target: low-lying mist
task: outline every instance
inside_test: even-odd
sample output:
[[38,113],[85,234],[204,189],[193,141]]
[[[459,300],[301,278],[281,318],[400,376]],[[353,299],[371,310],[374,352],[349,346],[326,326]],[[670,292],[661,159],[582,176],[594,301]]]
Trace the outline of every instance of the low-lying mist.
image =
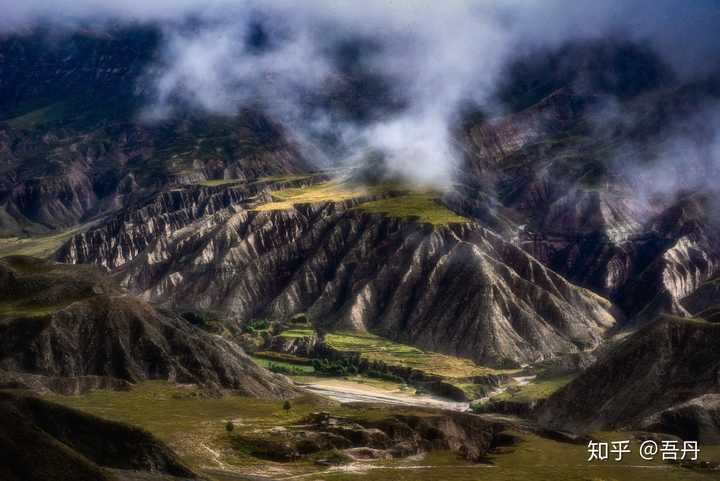
[[[151,123],[188,109],[219,115],[234,115],[242,107],[258,107],[283,122],[318,167],[361,161],[370,152],[383,154],[390,172],[416,182],[446,187],[453,182],[462,154],[453,135],[460,113],[470,105],[492,118],[525,108],[563,85],[604,94],[610,107],[651,89],[667,88],[717,71],[711,55],[720,44],[715,2],[632,1],[550,1],[466,2],[402,1],[246,2],[165,0],[154,2],[119,1],[114,2],[33,0],[5,6],[0,29],[15,31],[40,23],[67,27],[91,21],[110,27],[120,22],[155,23],[162,32],[161,50],[140,80],[150,96],[140,118]],[[675,191],[673,170],[686,171],[686,135],[675,127],[665,130],[669,136],[655,154],[657,161],[632,173],[644,184],[662,186],[661,191]],[[707,141],[693,142],[691,157],[704,156],[702,163],[717,163],[717,138],[707,135]],[[718,125],[717,104],[709,103],[693,117],[701,124]],[[624,107],[618,107],[608,122],[634,122]]]

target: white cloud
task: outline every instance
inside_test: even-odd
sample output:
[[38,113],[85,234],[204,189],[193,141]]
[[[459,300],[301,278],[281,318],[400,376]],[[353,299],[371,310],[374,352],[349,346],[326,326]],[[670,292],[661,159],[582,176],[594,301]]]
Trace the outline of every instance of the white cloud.
[[[503,61],[515,53],[520,42],[549,45],[572,38],[601,36],[612,30],[624,31],[631,36],[649,38],[679,65],[716,43],[717,33],[707,19],[717,18],[718,10],[710,0],[694,2],[651,1],[529,0],[488,1],[378,0],[271,1],[191,0],[66,0],[0,0],[0,28],[18,28],[40,21],[54,23],[94,20],[133,20],[161,22],[165,33],[161,60],[152,79],[158,100],[146,113],[155,117],[169,114],[177,98],[198,109],[230,115],[242,104],[258,103],[280,116],[302,135],[321,128],[334,128],[347,143],[362,148],[373,147],[385,151],[394,168],[417,180],[447,183],[452,170],[453,152],[448,130],[459,103],[470,98],[481,104],[487,102]],[[338,119],[306,109],[304,93],[325,89],[334,71],[327,54],[328,46],[352,35],[380,42],[381,48],[367,59],[366,68],[392,80],[393,86],[409,103],[406,108],[365,125],[338,123]],[[249,20],[259,13],[266,16],[271,33],[281,38],[276,47],[258,55],[244,47]],[[198,21],[190,28],[185,20],[190,16]]]

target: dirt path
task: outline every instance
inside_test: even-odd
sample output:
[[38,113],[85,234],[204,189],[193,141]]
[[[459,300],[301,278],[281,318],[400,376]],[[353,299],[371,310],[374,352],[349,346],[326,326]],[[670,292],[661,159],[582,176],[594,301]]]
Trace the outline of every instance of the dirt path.
[[458,411],[465,411],[469,409],[469,402],[455,402],[428,395],[412,395],[401,391],[387,390],[347,380],[330,379],[326,380],[319,379],[316,381],[298,384],[308,391],[342,402],[360,402],[427,407]]
[[[491,391],[488,395],[481,398],[478,401],[482,403],[486,402],[495,397],[505,392],[513,383],[512,382],[503,385]],[[516,376],[511,378],[514,382],[514,386],[524,386],[537,377],[534,375],[530,375],[528,376]]]

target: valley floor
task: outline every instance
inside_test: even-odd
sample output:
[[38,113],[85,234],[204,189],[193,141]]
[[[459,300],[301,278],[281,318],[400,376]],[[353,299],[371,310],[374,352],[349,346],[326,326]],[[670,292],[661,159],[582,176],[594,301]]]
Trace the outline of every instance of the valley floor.
[[[321,381],[305,377],[298,380],[338,398],[375,397],[391,402],[396,399],[403,404],[343,404],[321,396],[307,396],[291,401],[291,409],[284,411],[282,401],[266,401],[231,395],[217,397],[194,386],[182,386],[160,381],[144,382],[125,392],[99,390],[80,396],[52,396],[52,400],[103,417],[142,426],[170,445],[188,463],[212,479],[219,481],[295,479],[337,481],[425,481],[429,480],[458,481],[482,480],[503,481],[518,480],[549,481],[604,481],[711,480],[714,476],[660,462],[644,462],[637,456],[637,443],[633,442],[633,453],[622,462],[587,463],[587,450],[585,444],[569,444],[543,438],[524,430],[513,432],[521,441],[514,446],[500,448],[483,463],[472,463],[464,460],[455,453],[440,451],[404,459],[359,461],[337,466],[319,466],[308,460],[277,462],[254,458],[233,446],[233,436],[291,424],[316,411],[327,411],[334,415],[373,416],[411,412],[414,407],[409,405],[412,395],[398,392],[390,385],[379,386],[350,380],[326,379]],[[703,459],[720,461],[720,446],[701,446]],[[631,436],[623,433],[600,433],[598,439],[623,439]],[[235,429],[230,433],[226,431],[226,421],[232,421]]]
[[411,394],[400,385],[385,382],[385,386],[379,387],[377,382],[369,383],[367,378],[346,379],[301,377],[295,380],[305,389],[315,394],[329,398],[343,403],[352,402],[378,403],[405,406],[414,406],[436,408],[463,412],[469,409],[469,403],[449,401],[435,396]]

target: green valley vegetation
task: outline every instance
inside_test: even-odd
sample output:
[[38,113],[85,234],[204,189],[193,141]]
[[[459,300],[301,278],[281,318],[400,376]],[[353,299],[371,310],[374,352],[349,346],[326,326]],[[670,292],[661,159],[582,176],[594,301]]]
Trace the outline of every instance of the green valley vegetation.
[[243,329],[247,332],[253,333],[256,332],[260,332],[267,331],[270,325],[269,321],[262,319],[254,319],[247,322],[243,325]]
[[313,336],[316,332],[312,329],[300,328],[296,329],[295,328],[291,329],[287,329],[282,331],[279,335],[280,337],[289,338],[300,338]]
[[551,376],[525,380],[524,383],[512,382],[486,400],[471,405],[471,409],[477,413],[486,413],[499,412],[525,415],[530,414],[538,403],[548,398],[555,392],[571,382],[576,375],[562,375],[560,376]]
[[266,358],[255,355],[253,358],[256,363],[268,369],[273,372],[281,374],[298,376],[301,375],[306,375],[315,373],[315,368],[311,365],[305,365],[292,362],[287,362],[279,360],[270,360]]
[[392,372],[391,368],[387,365],[381,362],[370,363],[368,367],[362,370],[356,360],[349,359],[342,359],[333,360],[325,359],[313,359],[313,366],[316,372],[328,376],[335,376],[344,377],[353,376],[361,373],[368,377],[397,383],[401,384],[407,382],[404,378]]
[[510,374],[517,370],[502,370],[480,366],[468,359],[426,351],[404,344],[398,343],[370,333],[345,331],[327,334],[324,339],[329,346],[341,352],[358,352],[362,358],[372,362],[381,362],[391,366],[395,366],[411,368],[426,374],[458,379],[495,374]]
[[[288,375],[350,378],[359,379],[358,376],[406,387],[411,384],[417,394],[426,393],[427,387],[444,392],[454,398],[478,399],[490,392],[495,384],[503,382],[519,371],[514,369],[497,369],[481,366],[468,359],[426,351],[369,333],[344,331],[332,332],[319,336],[314,329],[290,324],[284,329],[278,330],[278,323],[260,324],[264,329],[255,331],[256,320],[244,325],[244,333],[255,336],[255,345],[264,346],[255,351],[253,356],[258,363],[275,372]],[[302,355],[285,351],[285,345],[297,350],[299,346],[315,346],[309,354],[305,348],[300,347]],[[430,383],[446,383],[444,388],[440,385]]]
[[264,176],[257,179],[257,182],[270,183],[275,183],[290,182],[311,179],[316,176],[320,176],[328,174],[326,172],[318,172],[320,173],[299,174],[295,174],[272,176]]

